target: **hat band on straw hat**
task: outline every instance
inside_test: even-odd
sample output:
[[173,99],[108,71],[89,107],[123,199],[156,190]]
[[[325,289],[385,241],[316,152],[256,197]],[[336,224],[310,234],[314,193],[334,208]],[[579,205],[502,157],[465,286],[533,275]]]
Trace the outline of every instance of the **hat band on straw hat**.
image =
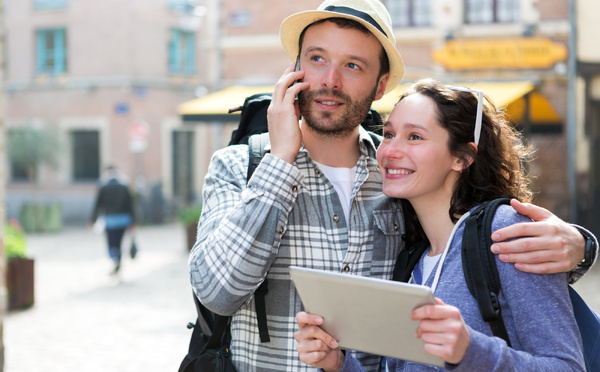
[[383,35],[388,36],[381,27],[371,16],[366,13],[348,7],[338,6],[328,6],[323,10],[332,12],[345,14],[357,17],[362,19],[370,24],[374,27],[378,29]]

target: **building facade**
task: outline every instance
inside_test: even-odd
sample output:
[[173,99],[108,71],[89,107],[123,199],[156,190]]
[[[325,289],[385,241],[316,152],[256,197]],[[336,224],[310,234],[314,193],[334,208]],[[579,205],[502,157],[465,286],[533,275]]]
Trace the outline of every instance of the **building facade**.
[[[101,5],[92,0],[10,0],[6,11],[8,54],[6,82],[7,128],[29,125],[50,125],[58,127],[64,149],[58,170],[41,169],[40,195],[62,201],[65,221],[80,219],[80,211],[90,206],[101,167],[112,162],[124,169],[147,199],[160,187],[160,195],[173,205],[200,202],[202,183],[213,151],[226,145],[238,119],[208,116],[182,121],[180,105],[206,95],[202,100],[233,87],[272,86],[291,62],[281,46],[278,33],[282,19],[295,12],[315,9],[322,0],[306,0],[301,2],[224,0],[106,0]],[[493,83],[527,83],[531,87],[502,102],[518,113],[513,119],[538,151],[530,170],[535,177],[536,202],[566,219],[575,220],[571,215],[573,197],[570,168],[576,168],[577,216],[585,216],[598,182],[591,179],[589,147],[578,147],[574,161],[569,162],[570,130],[569,96],[572,67],[568,54],[573,34],[571,4],[568,0],[383,0],[391,13],[398,48],[406,64],[405,84],[428,76],[453,84],[479,83],[491,88]],[[593,112],[598,88],[585,82],[598,80],[594,62],[578,65],[577,109]],[[7,186],[9,213],[17,213],[17,206],[31,196],[34,186],[8,161],[9,180]],[[580,8],[574,17],[593,17],[584,7],[597,7],[592,0],[576,2]],[[142,152],[132,152],[140,142],[135,136],[139,128],[147,128]],[[580,139],[590,136],[581,130],[589,120],[577,115],[576,132]],[[224,95],[226,108],[241,105],[242,98]],[[96,156],[86,153],[97,145]],[[594,32],[594,20],[587,23]],[[582,103],[587,92],[587,106]]]
[[[198,44],[201,15],[193,12],[195,8],[180,0],[111,0],[98,2],[93,0],[8,0],[6,6],[5,19],[6,33],[6,124],[8,136],[22,128],[49,129],[60,148],[54,167],[41,163],[37,168],[38,182],[32,182],[22,163],[7,158],[7,211],[9,216],[18,217],[21,206],[35,198],[43,203],[60,203],[64,223],[85,223],[90,214],[98,180],[105,166],[116,165],[129,177],[142,200],[162,200],[165,193],[178,204],[190,203],[194,196],[189,186],[193,181],[193,168],[178,169],[179,160],[190,157],[185,147],[194,137],[187,129],[182,127],[176,108],[180,102],[193,98],[195,89],[200,83]],[[151,205],[141,211],[153,218]]]
[[579,220],[594,231],[596,235],[600,234],[600,221],[597,217],[597,212],[600,207],[600,51],[597,47],[600,36],[600,4],[592,0],[581,0],[576,2],[573,11],[575,15],[577,27],[574,39],[576,54],[575,60],[576,66],[576,79],[573,89],[577,98],[572,120],[574,121],[573,146],[575,153],[577,203],[579,216]]
[[[565,0],[487,0],[383,0],[391,14],[398,48],[406,64],[405,83],[426,77],[432,77],[445,82],[457,84],[512,82],[530,82],[535,89],[514,97],[514,105],[521,105],[523,113],[513,120],[524,132],[537,150],[536,158],[530,170],[535,177],[536,203],[548,208],[563,218],[569,218],[569,204],[567,161],[567,131],[569,75],[568,52],[570,35],[569,2]],[[213,21],[204,24],[203,54],[213,56],[200,62],[208,64],[201,69],[209,74],[202,79],[210,92],[230,87],[274,84],[291,61],[281,47],[278,35],[279,24],[287,16],[298,11],[315,9],[322,1],[284,2],[272,0],[253,2],[238,0],[205,0],[208,13],[217,15]],[[203,122],[201,116],[195,116],[191,124],[206,128],[217,125],[209,120]],[[198,170],[206,171],[206,164],[198,164]],[[543,100],[545,105],[538,105],[538,100]]]

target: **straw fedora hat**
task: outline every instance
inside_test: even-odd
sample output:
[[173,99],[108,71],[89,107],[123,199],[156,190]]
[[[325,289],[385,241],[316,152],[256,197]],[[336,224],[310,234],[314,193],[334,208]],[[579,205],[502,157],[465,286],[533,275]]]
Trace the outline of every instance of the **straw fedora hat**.
[[379,40],[387,54],[390,67],[390,75],[386,87],[385,94],[394,89],[402,80],[404,73],[404,65],[401,57],[396,48],[396,42],[391,23],[391,18],[385,6],[378,0],[325,0],[316,10],[299,12],[288,17],[282,22],[280,29],[280,38],[285,50],[294,62],[299,52],[299,41],[300,35],[305,28],[316,21],[328,18],[345,18],[357,21],[363,25]]

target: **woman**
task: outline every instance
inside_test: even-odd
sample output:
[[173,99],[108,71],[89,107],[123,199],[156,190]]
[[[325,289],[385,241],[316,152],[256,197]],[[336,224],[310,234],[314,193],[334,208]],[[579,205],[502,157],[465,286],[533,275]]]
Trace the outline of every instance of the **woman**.
[[[572,312],[565,274],[535,275],[516,270],[512,264],[503,263],[496,259],[502,287],[499,298],[502,314],[512,345],[508,346],[504,340],[494,337],[488,324],[481,319],[476,301],[470,293],[464,279],[461,257],[462,222],[472,208],[503,195],[528,203],[531,198],[528,179],[523,170],[523,164],[530,152],[522,140],[490,103],[484,104],[483,93],[464,88],[445,86],[431,79],[418,82],[405,92],[391,114],[383,129],[384,139],[377,152],[378,163],[384,177],[383,190],[386,195],[403,199],[407,221],[412,230],[407,235],[407,245],[425,243],[428,247],[413,271],[411,281],[432,287],[436,296],[436,305],[427,305],[414,310],[411,318],[420,321],[416,335],[424,341],[426,352],[444,359],[446,369],[472,371],[518,370],[585,370],[580,335]],[[300,329],[296,334],[301,361],[331,371],[352,371],[363,369],[356,360],[335,347],[336,343],[318,327],[323,319],[306,313],[299,313],[297,317]],[[505,204],[497,209],[492,226],[492,231],[527,219]],[[439,368],[407,361],[384,358],[382,368],[392,371],[435,370]]]

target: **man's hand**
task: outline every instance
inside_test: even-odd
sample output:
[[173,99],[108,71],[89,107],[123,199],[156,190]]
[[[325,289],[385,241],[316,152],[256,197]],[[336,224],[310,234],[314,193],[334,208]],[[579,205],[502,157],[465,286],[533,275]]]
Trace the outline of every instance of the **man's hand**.
[[[548,210],[529,203],[522,203],[514,199],[510,203],[517,212],[534,220],[530,223],[519,223],[495,231],[491,236],[495,243],[490,247],[494,253],[498,254],[501,261],[515,263],[515,267],[521,271],[540,274],[567,272],[573,269],[584,257],[585,242],[583,237],[576,228],[563,221]],[[505,240],[518,238],[509,242]]]
[[293,165],[293,163],[298,152],[302,144],[302,136],[299,124],[300,115],[297,102],[295,98],[300,91],[308,88],[309,84],[305,82],[299,82],[294,85],[294,81],[301,79],[304,75],[304,71],[294,71],[294,66],[292,63],[286,70],[275,86],[271,101],[267,113],[269,135],[271,146],[271,154]]
[[295,333],[294,337],[298,344],[296,348],[299,353],[300,361],[306,364],[329,371],[339,371],[342,367],[345,361],[345,357],[334,338],[325,332],[319,327],[323,321],[321,317],[304,312],[300,312],[295,316],[300,329]]

